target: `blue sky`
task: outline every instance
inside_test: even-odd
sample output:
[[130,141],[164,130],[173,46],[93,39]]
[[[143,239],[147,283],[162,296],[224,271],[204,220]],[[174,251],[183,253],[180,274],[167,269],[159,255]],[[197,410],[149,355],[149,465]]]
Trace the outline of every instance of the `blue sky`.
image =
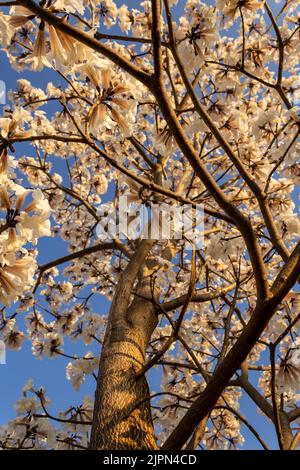
[[[68,359],[60,357],[53,359],[47,359],[39,360],[32,356],[30,342],[26,339],[22,350],[18,352],[7,350],[7,365],[0,365],[0,424],[4,423],[16,416],[12,405],[21,396],[21,389],[28,379],[32,378],[36,387],[46,386],[47,394],[52,400],[51,412],[55,414],[59,410],[66,409],[69,405],[80,403],[84,395],[93,395],[95,388],[95,378],[87,378],[79,392],[74,392],[70,382],[66,381],[65,369]],[[0,58],[1,62],[0,77],[6,84],[7,90],[14,89],[16,82],[19,78],[26,78],[38,87],[44,88],[49,80],[57,82],[63,81],[52,72],[46,69],[41,73],[19,73],[11,69],[7,59],[2,52]],[[276,438],[273,426],[268,425],[268,419],[257,413],[256,406],[244,396],[241,401],[241,411],[257,429],[267,444],[272,448],[276,448]],[[45,263],[66,253],[66,247],[64,243],[53,239],[45,238],[39,242],[39,264]],[[65,342],[65,353],[75,352],[80,355],[90,349],[84,347],[79,343]],[[98,296],[93,306],[96,311],[102,314],[108,312],[109,304],[103,297]],[[244,433],[247,444],[243,449],[260,449],[261,447],[254,437],[246,429]],[[16,146],[16,156],[21,156],[30,152],[30,146],[25,144]],[[159,379],[159,373],[157,368],[151,375],[151,383],[153,388]],[[130,6],[136,6],[140,2],[131,0],[126,2],[121,0],[116,2],[118,6],[126,3]],[[179,0],[179,9],[184,4],[183,0]],[[255,372],[251,375],[255,385]]]

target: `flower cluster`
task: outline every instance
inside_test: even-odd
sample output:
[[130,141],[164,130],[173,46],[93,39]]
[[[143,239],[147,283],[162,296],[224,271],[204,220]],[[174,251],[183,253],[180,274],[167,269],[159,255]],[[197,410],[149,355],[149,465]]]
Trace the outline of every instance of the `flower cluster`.
[[[11,305],[16,299],[21,297],[33,284],[36,267],[36,251],[25,248],[30,243],[35,245],[40,237],[51,235],[49,218],[51,211],[48,201],[40,189],[32,191],[28,190],[16,183],[13,168],[15,164],[13,157],[9,156],[7,147],[5,143],[2,145],[1,160],[0,207],[3,218],[0,230],[1,245],[0,254],[0,302],[6,306]],[[2,139],[8,139],[18,136],[24,136],[24,132],[18,130],[20,121],[15,112],[12,118],[2,118],[0,124]]]

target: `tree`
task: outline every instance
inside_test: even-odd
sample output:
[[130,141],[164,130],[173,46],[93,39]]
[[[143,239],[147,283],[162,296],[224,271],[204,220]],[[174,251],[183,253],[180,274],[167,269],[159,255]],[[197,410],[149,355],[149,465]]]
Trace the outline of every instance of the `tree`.
[[[26,333],[30,339],[35,356],[69,356],[63,345],[64,336],[91,346],[99,343],[100,359],[89,352],[84,357],[74,356],[67,366],[67,375],[77,390],[87,374],[97,378],[94,406],[90,400],[52,417],[44,391],[29,381],[16,405],[17,417],[1,430],[1,448],[158,449],[235,448],[243,443],[245,426],[266,450],[267,446],[256,429],[238,409],[242,394],[255,404],[275,428],[280,449],[294,449],[298,446],[300,409],[297,405],[300,373],[299,358],[299,294],[300,254],[297,186],[300,174],[299,155],[298,61],[300,20],[296,1],[287,0],[281,7],[258,0],[219,0],[208,5],[198,0],[189,0],[178,6],[176,0],[144,0],[137,9],[125,4],[118,8],[114,1],[49,0],[36,3],[32,0],[21,0],[2,3],[0,43],[12,66],[22,73],[26,68],[40,73],[42,90],[21,77],[1,120],[1,205],[2,209],[0,282],[2,307],[1,329],[5,345],[19,349]],[[108,236],[122,197],[147,209],[163,205],[172,211],[176,207],[204,208],[201,247],[186,235],[168,239],[144,232],[144,236]],[[38,266],[36,244],[40,237],[50,235],[50,220],[52,236],[67,243],[69,254]],[[91,301],[102,295],[112,301],[108,316],[93,310]],[[31,156],[13,157],[27,143],[31,144]],[[137,234],[136,215],[129,210],[129,222]],[[25,312],[26,332],[19,329],[18,318]],[[56,75],[56,83],[49,82],[47,72],[50,68]],[[156,217],[152,217],[146,226],[150,231]],[[151,370],[155,380],[147,385]],[[164,221],[158,217],[155,221],[160,228]]]

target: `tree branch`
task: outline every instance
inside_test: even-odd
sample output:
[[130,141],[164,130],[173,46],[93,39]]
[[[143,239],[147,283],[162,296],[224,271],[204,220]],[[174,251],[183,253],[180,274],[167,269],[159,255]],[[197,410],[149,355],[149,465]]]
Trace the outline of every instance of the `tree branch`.
[[198,424],[207,414],[213,407],[232,376],[244,361],[274,314],[280,303],[296,282],[300,271],[300,244],[298,244],[278,275],[272,287],[273,296],[264,302],[258,302],[252,316],[241,335],[224,359],[217,367],[212,378],[201,395],[193,404],[173,431],[162,447],[163,450],[170,450],[181,449]]
[[149,86],[151,78],[149,74],[141,70],[135,66],[126,59],[106,45],[102,43],[85,32],[64,21],[46,9],[41,7],[31,0],[21,0],[17,3],[24,6],[37,15],[42,19],[62,32],[67,34],[94,50],[102,54],[146,86]]
[[118,249],[124,253],[128,256],[129,255],[127,247],[118,240],[114,240],[113,242],[101,243],[92,246],[78,251],[64,256],[56,259],[43,265],[39,266],[39,273],[38,278],[33,291],[35,293],[41,281],[43,274],[48,270],[59,265],[63,264],[68,262],[88,255],[100,251]]

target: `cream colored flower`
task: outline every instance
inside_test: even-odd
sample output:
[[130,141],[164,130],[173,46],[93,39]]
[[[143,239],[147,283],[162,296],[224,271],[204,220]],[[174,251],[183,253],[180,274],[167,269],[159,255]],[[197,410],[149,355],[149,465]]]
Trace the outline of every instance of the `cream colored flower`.
[[91,108],[87,118],[90,131],[96,135],[101,129],[104,123],[109,128],[117,124],[122,133],[125,137],[129,137],[132,132],[131,126],[135,109],[135,100],[133,100],[131,95],[128,96],[131,89],[113,79],[110,69],[105,68],[101,70],[95,66],[90,64],[86,64],[81,68],[81,72],[86,75],[89,80],[97,90],[97,96],[95,104]]
[[28,9],[26,7],[20,6],[19,5],[11,8],[10,13],[9,24],[14,28],[19,28],[25,25],[29,20],[34,18],[35,15]]
[[250,11],[255,11],[262,7],[264,3],[264,0],[263,1],[253,0],[231,0],[227,1],[222,0],[218,0],[217,3],[217,7],[223,11],[224,15],[228,17],[228,19],[233,20],[235,17],[240,8]]
[[298,364],[294,364],[292,360],[292,354],[286,359],[281,362],[277,378],[278,385],[281,391],[283,392],[291,390],[294,391],[299,391],[300,387],[300,368]]

